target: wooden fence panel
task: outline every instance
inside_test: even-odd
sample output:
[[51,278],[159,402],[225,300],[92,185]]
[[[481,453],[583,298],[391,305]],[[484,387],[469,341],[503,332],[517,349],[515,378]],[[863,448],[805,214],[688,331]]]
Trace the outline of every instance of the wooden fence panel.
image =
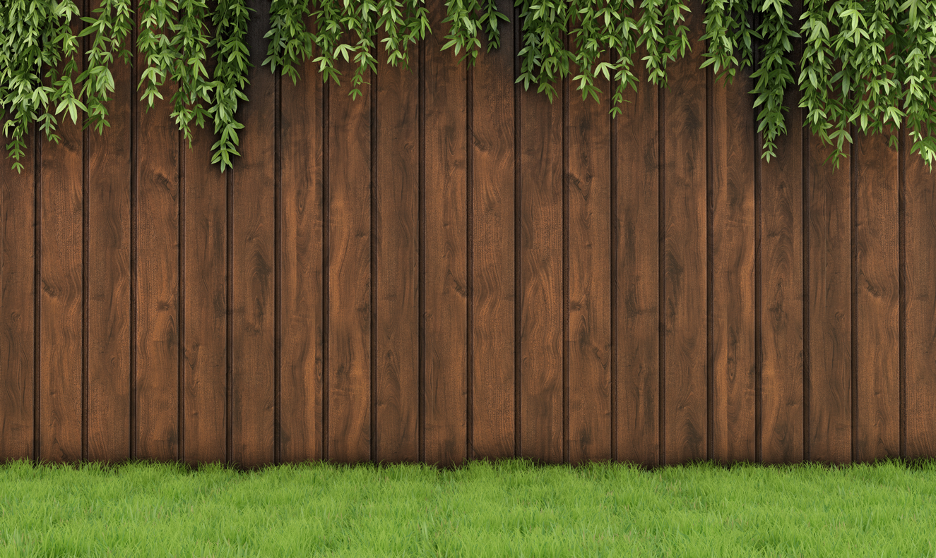
[[[788,130],[770,163],[762,159],[749,70],[727,86],[701,65],[703,21],[698,0],[687,20],[694,50],[670,66],[667,90],[648,85],[643,48],[635,55],[638,92],[628,91],[616,119],[607,114],[613,85],[599,79],[603,104],[583,99],[571,77],[556,85],[555,100],[515,83],[522,45],[517,21],[501,26],[502,45],[467,68],[445,44],[442,0],[429,4],[434,35],[410,49],[409,69],[387,67],[383,42],[377,45],[379,75],[365,74],[359,99],[349,97],[355,64],[338,60],[342,84],[323,83],[314,59],[302,64],[298,84],[265,68],[267,3],[251,0],[249,98],[237,113],[244,125],[235,169],[222,173],[210,162],[213,129],[195,129],[190,149],[169,117],[171,90],[149,112],[133,91],[141,66],[113,65],[118,88],[104,136],[66,120],[59,123],[60,145],[30,136],[23,174],[0,169],[0,457],[52,461],[182,460],[192,464],[225,461],[247,467],[322,459],[345,463],[380,461],[457,465],[467,460],[520,456],[547,463],[617,460],[652,466],[697,460],[842,463],[890,457],[936,456],[936,385],[932,378],[936,329],[934,183],[903,129],[898,151],[888,149],[885,138],[860,135],[837,171],[825,161],[830,149],[804,130],[798,90],[792,85],[784,98]],[[510,0],[498,0],[500,10],[517,15]]]

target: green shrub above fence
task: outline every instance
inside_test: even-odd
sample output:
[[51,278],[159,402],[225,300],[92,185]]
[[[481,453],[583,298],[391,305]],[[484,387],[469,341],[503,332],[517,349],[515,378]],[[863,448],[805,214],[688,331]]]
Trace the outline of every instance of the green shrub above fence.
[[[238,154],[238,101],[244,99],[250,65],[246,36],[250,10],[242,0],[102,0],[90,16],[82,17],[74,0],[5,0],[0,18],[0,116],[6,120],[3,131],[14,168],[21,172],[28,128],[33,122],[54,142],[59,117],[78,122],[78,111],[85,112],[84,125],[100,132],[108,125],[106,105],[115,88],[110,69],[117,57],[127,62],[135,55],[127,47],[135,35],[137,53],[143,57],[138,88],[147,106],[162,98],[160,88],[168,82],[174,85],[172,117],[190,142],[192,122],[201,127],[210,121],[217,137],[212,160],[226,170]],[[936,123],[936,95],[933,59],[936,49],[936,0],[804,0],[802,14],[786,0],[705,0],[704,67],[712,66],[717,77],[731,79],[739,69],[751,68],[765,160],[775,156],[775,140],[786,132],[783,95],[796,81],[810,130],[835,148],[831,156],[836,166],[852,139],[848,129],[879,133],[906,120],[913,146],[931,170],[936,150],[936,140],[929,133]],[[666,86],[666,66],[692,48],[684,23],[690,0],[628,0],[612,3],[596,0],[516,0],[517,15],[522,21],[519,82],[553,98],[555,81],[572,75],[576,89],[600,102],[595,79],[609,79],[614,85],[610,113],[617,115],[626,87],[637,88],[633,65],[645,63],[650,83]],[[341,83],[335,60],[354,61],[351,96],[358,96],[367,71],[377,72],[378,32],[391,65],[409,62],[409,46],[431,33],[425,0],[273,0],[269,8],[269,47],[263,64],[297,81],[299,64],[312,58],[324,79]],[[453,48],[473,65],[486,38],[487,49],[500,48],[498,24],[509,19],[491,0],[447,0],[445,49]],[[86,64],[79,73],[80,39],[86,37]]]

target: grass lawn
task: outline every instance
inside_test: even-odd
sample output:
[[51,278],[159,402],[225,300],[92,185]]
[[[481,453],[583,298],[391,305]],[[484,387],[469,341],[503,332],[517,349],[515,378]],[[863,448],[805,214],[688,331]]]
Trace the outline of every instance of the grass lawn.
[[646,470],[628,464],[536,465],[522,459],[495,462],[477,461],[453,470],[441,470],[419,464],[380,466],[315,464],[285,465],[247,473],[217,464],[201,466],[197,471],[183,465],[138,461],[110,467],[95,463],[73,466],[32,465],[24,460],[0,465],[0,556],[273,556],[684,556],[936,556],[936,460],[918,460],[908,464],[893,460],[839,467],[804,464],[789,466],[736,465],[722,468],[708,462]]

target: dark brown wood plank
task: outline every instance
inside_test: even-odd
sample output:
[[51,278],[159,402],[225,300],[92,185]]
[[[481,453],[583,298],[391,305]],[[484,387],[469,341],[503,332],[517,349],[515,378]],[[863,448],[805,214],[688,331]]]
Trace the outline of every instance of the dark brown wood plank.
[[213,136],[210,129],[195,128],[191,149],[186,143],[182,152],[184,173],[183,186],[185,202],[184,297],[184,369],[183,456],[186,463],[224,462],[226,458],[226,398],[227,380],[226,375],[227,255],[227,174],[220,174],[218,166],[210,165]]
[[857,285],[855,314],[857,319],[855,364],[857,376],[857,414],[854,418],[858,432],[854,457],[856,461],[869,462],[887,457],[898,457],[900,452],[899,433],[899,316],[897,151],[889,148],[887,134],[868,135],[856,130],[853,147],[857,172],[854,178],[856,201],[855,241],[857,256]]
[[442,0],[430,0],[427,4],[434,33],[426,37],[425,54],[425,242],[425,416],[425,462],[442,466],[459,465],[466,459],[467,449],[467,214],[466,73],[465,65],[458,62],[463,53],[456,56],[453,49],[441,51],[449,25],[441,25],[446,12]]
[[414,46],[409,49],[409,70],[404,69],[401,62],[395,68],[388,65],[381,31],[378,44],[379,77],[377,83],[377,214],[377,322],[376,326],[377,366],[377,431],[377,454],[373,461],[414,462],[419,460],[418,420],[419,416],[419,318],[418,309],[419,253],[419,132],[418,49]]
[[686,18],[690,40],[694,42],[692,52],[668,66],[668,89],[664,89],[664,167],[665,271],[664,275],[665,303],[664,433],[665,447],[664,459],[666,464],[678,464],[706,458],[707,415],[706,338],[706,146],[706,87],[705,70],[699,70],[704,43],[698,41],[702,33],[703,10],[700,1],[693,0]]
[[[819,139],[809,134],[809,242],[809,391],[809,460],[827,463],[846,463],[851,461],[851,337],[850,158],[842,159],[838,169],[834,169],[831,160],[825,163],[833,147],[822,145]],[[764,393],[776,393],[776,388],[766,382],[766,357]],[[764,310],[772,307],[766,296],[766,278],[770,275],[765,271],[765,289]],[[765,398],[764,433],[771,431],[767,426],[767,404]],[[777,426],[778,435],[789,429]],[[786,459],[785,455],[777,452],[776,459]],[[846,156],[851,157],[850,147],[846,147]],[[763,192],[769,192],[768,184],[764,184]],[[763,239],[769,237],[765,228]],[[767,455],[765,441],[764,462]],[[778,363],[786,362],[778,357]]]
[[[615,419],[617,427],[617,460],[651,466],[660,465],[659,407],[659,185],[659,87],[646,85],[648,72],[644,63],[634,65],[634,72],[642,85],[626,91],[620,114],[614,120],[616,176],[613,220],[617,262],[614,269],[613,284],[616,295],[614,311],[618,320],[615,335],[617,383],[617,413]],[[638,61],[647,53],[642,46],[634,56]]]
[[[568,293],[568,354],[569,462],[576,465],[586,461],[607,461],[611,459],[611,281],[610,210],[611,154],[609,102],[610,96],[608,80],[598,79],[600,105],[591,97],[584,100],[573,85],[568,91],[568,119],[565,131],[568,144]],[[578,66],[572,63],[570,71],[574,76],[579,72]],[[606,53],[598,62],[609,59]]]
[[[776,158],[768,162],[762,159],[759,142],[756,155],[761,164],[760,201],[760,268],[761,394],[761,459],[763,463],[800,462],[804,455],[803,438],[803,353],[804,349],[803,324],[803,166],[802,111],[798,107],[800,94],[796,86],[788,86],[783,103],[788,109],[785,116],[788,133],[776,140]],[[792,17],[797,21],[801,3],[795,0]]]
[[330,462],[345,463],[363,462],[370,460],[371,338],[371,283],[370,264],[371,236],[370,210],[371,200],[371,102],[370,73],[366,73],[360,89],[363,95],[354,100],[349,95],[354,64],[336,60],[336,67],[341,73],[341,86],[329,82],[329,141],[328,214],[328,361],[327,378],[328,392],[326,441],[328,448],[326,457]]
[[267,3],[261,0],[251,0],[246,4],[253,9],[248,27],[247,40],[252,67],[248,75],[250,82],[244,91],[249,100],[237,112],[244,125],[239,136],[241,156],[232,172],[233,194],[232,252],[233,256],[232,301],[232,438],[231,459],[235,463],[252,468],[274,461],[274,416],[275,268],[274,244],[275,224],[274,158],[275,138],[275,76],[261,64],[266,55],[268,40],[262,37],[269,28],[269,12]]
[[282,218],[279,224],[281,241],[281,309],[282,314],[280,422],[281,458],[283,462],[320,461],[322,452],[323,291],[323,205],[323,84],[313,57],[300,68],[301,79],[295,84],[287,76],[281,79],[281,142]]
[[[88,460],[115,462],[130,458],[130,259],[131,101],[136,89],[131,86],[131,67],[118,58],[111,67],[115,90],[107,107],[110,126],[105,127],[101,135],[91,129],[89,152],[88,256],[87,347],[88,363],[87,380]],[[91,8],[98,8],[101,0],[92,0]],[[132,47],[129,36],[124,47]]]
[[[35,176],[35,139],[40,132],[35,125],[30,125],[25,154],[19,161],[24,167],[21,174],[11,168],[12,160],[5,157],[0,165],[0,463],[10,460],[32,459],[34,446],[35,316]],[[0,148],[6,153],[4,140]]]
[[[145,101],[138,102],[136,108],[137,159],[136,238],[137,291],[136,308],[136,408],[137,412],[136,457],[140,459],[173,460],[180,458],[179,384],[180,316],[179,312],[180,188],[179,158],[180,132],[170,116],[173,106],[168,102],[177,86],[167,83],[160,91],[165,101],[158,101],[148,111]],[[145,57],[138,52],[136,62],[139,69],[145,62]]]
[[713,385],[713,453],[711,458],[718,462],[756,461],[755,432],[755,382],[754,183],[755,158],[760,156],[753,141],[754,115],[751,109],[752,97],[747,93],[753,89],[750,69],[738,72],[730,85],[722,79],[716,83],[710,66],[709,70],[712,133],[711,160],[712,280],[711,349]]
[[542,462],[554,464],[563,462],[563,253],[562,174],[563,124],[562,120],[563,86],[557,82],[552,104],[544,93],[536,93],[535,87],[520,93],[520,205],[518,209],[520,224],[520,290],[521,332],[520,337],[521,369],[517,372],[520,376],[520,456]]
[[936,173],[929,171],[919,154],[910,152],[913,143],[904,124],[902,153],[905,169],[905,251],[906,387],[906,458],[913,459],[936,456],[936,376],[932,373],[936,365],[936,292],[933,287],[936,282],[936,223]]
[[[470,127],[472,155],[472,209],[473,265],[471,270],[473,286],[472,375],[473,396],[472,423],[473,438],[470,442],[476,455],[493,459],[514,457],[515,424],[514,415],[515,378],[514,303],[515,143],[514,139],[515,115],[513,75],[514,55],[514,29],[510,23],[500,25],[501,47],[488,53],[486,40],[473,71],[473,120]],[[513,5],[509,0],[498,0],[497,7],[504,14],[512,13]]]
[[[40,294],[39,431],[39,461],[74,462],[82,459],[82,420],[83,266],[83,149],[82,117],[74,124],[70,118],[58,118],[57,135],[61,138],[58,143],[42,140],[40,168],[41,195],[40,206],[41,233],[40,244]],[[71,28],[73,34],[81,33],[82,23],[74,17]],[[83,58],[79,55],[76,60],[78,74],[83,70]]]

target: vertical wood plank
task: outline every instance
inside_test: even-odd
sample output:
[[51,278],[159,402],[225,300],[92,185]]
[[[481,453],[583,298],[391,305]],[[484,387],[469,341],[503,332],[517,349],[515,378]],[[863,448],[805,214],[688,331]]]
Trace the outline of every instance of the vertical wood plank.
[[911,459],[936,456],[936,374],[932,374],[936,366],[936,291],[932,288],[936,283],[936,260],[932,257],[936,250],[936,180],[936,175],[929,170],[918,153],[911,153],[912,143],[905,123],[900,132],[904,134],[903,151],[905,170],[905,231],[906,269],[905,273],[906,361],[906,458]]
[[[633,70],[642,85],[635,90],[628,89],[619,115],[613,121],[616,144],[616,171],[614,225],[617,263],[614,270],[617,324],[614,342],[617,348],[615,367],[617,371],[617,460],[651,466],[660,465],[659,420],[659,171],[659,88],[648,84],[646,64],[638,63]],[[638,60],[647,54],[642,46],[633,57]]]
[[281,147],[282,213],[281,226],[282,318],[281,361],[281,457],[283,462],[320,461],[322,452],[323,336],[323,271],[322,267],[323,233],[323,164],[322,128],[324,124],[322,98],[324,87],[313,56],[300,67],[300,80],[295,84],[285,76],[281,82]]
[[261,64],[266,55],[268,40],[262,37],[269,28],[269,8],[264,0],[249,0],[246,5],[254,10],[249,21],[247,39],[252,67],[245,93],[248,99],[239,111],[244,127],[240,135],[240,157],[232,174],[233,191],[232,253],[233,257],[232,306],[232,461],[250,469],[274,461],[274,273],[275,195],[274,190],[275,76]]
[[[690,54],[668,66],[669,88],[664,90],[665,102],[664,168],[665,178],[665,383],[664,392],[665,462],[671,465],[706,458],[707,414],[706,333],[706,141],[705,70],[699,70],[704,44],[696,41]],[[703,10],[700,1],[694,0],[686,20],[691,40],[697,41],[702,33]]]
[[563,462],[563,320],[562,249],[563,236],[562,179],[562,123],[563,85],[557,82],[552,104],[545,94],[530,90],[521,91],[520,110],[520,208],[520,297],[521,325],[520,342],[521,360],[520,379],[521,415],[520,456],[551,464]]
[[[810,134],[809,167],[809,344],[810,348],[809,417],[809,460],[827,463],[846,463],[851,461],[851,347],[850,246],[850,159],[842,159],[838,169],[834,169],[831,161],[824,163],[833,149]],[[764,394],[775,388],[764,383]],[[851,157],[850,146],[845,155]]]
[[[511,23],[500,24],[501,47],[488,52],[486,43],[473,70],[473,121],[470,127],[472,155],[472,207],[473,266],[471,270],[473,285],[473,361],[471,373],[473,380],[473,449],[476,455],[493,459],[513,457],[515,433],[514,408],[515,351],[514,340],[514,272],[515,174],[513,48],[515,31]],[[497,7],[503,14],[511,13],[514,5],[507,0],[498,0]]]
[[[114,462],[130,458],[130,372],[129,368],[130,330],[130,256],[131,110],[131,98],[135,91],[131,84],[130,66],[118,58],[111,67],[115,90],[107,107],[110,126],[104,128],[102,135],[92,129],[90,133],[89,159],[88,268],[88,348],[88,409],[88,460]],[[91,5],[94,10],[100,5],[101,0],[92,0]],[[129,36],[123,48],[132,47]]]
[[[755,158],[760,156],[753,141],[754,117],[751,107],[752,97],[747,93],[754,88],[749,69],[737,73],[729,85],[722,79],[716,83],[710,66],[709,72],[712,106],[711,186],[712,220],[712,337],[710,341],[713,370],[713,459],[720,463],[756,460],[755,415],[754,198],[754,178]],[[798,157],[800,152],[789,152],[786,157]]]
[[856,158],[857,172],[855,178],[857,211],[855,227],[857,259],[856,335],[857,414],[853,419],[857,424],[857,436],[854,459],[861,462],[872,462],[877,459],[899,456],[899,336],[898,231],[897,152],[889,148],[885,134],[867,135],[856,130],[853,147]]
[[[170,115],[172,107],[169,101],[177,86],[166,84],[161,90],[164,100],[157,100],[148,111],[144,101],[136,104],[137,129],[137,202],[135,210],[137,219],[137,275],[136,380],[137,420],[137,458],[165,461],[179,458],[179,361],[180,339],[179,284],[180,214],[179,131]],[[145,56],[137,53],[136,62],[138,68],[145,64]]]
[[[30,125],[25,152],[20,162],[24,167],[21,174],[11,168],[12,160],[4,157],[0,165],[0,463],[10,460],[32,459],[34,446],[35,316],[35,272],[36,178],[35,140],[40,131],[35,125]],[[0,147],[6,153],[5,140]]]
[[[41,280],[40,307],[39,420],[40,440],[39,461],[78,462],[82,457],[83,298],[83,157],[84,143],[82,130],[83,120],[73,123],[70,118],[60,118],[56,133],[60,138],[59,144],[43,140],[41,155],[41,210],[40,266]],[[74,17],[70,26],[73,34],[81,33],[82,22]],[[83,71],[83,56],[76,55],[77,73]]]
[[328,321],[328,406],[327,457],[330,462],[349,463],[368,461],[370,457],[370,371],[371,367],[370,338],[371,295],[370,256],[371,239],[370,210],[372,182],[370,152],[372,94],[369,84],[373,78],[368,71],[360,88],[363,95],[354,100],[349,96],[354,65],[340,59],[335,66],[341,73],[341,85],[329,84],[329,131],[328,254]]
[[425,58],[425,217],[426,221],[425,268],[425,461],[443,466],[460,465],[466,457],[467,447],[467,201],[466,88],[465,66],[451,49],[441,52],[448,26],[442,24],[445,14],[444,2],[431,0],[427,4],[430,14],[430,25],[437,31],[426,37]]
[[185,231],[184,270],[185,282],[184,305],[185,334],[184,343],[184,403],[183,426],[184,461],[189,464],[225,461],[226,457],[226,388],[227,242],[227,174],[221,174],[218,167],[210,164],[213,136],[210,129],[195,129],[191,148],[186,147],[181,153],[184,171],[183,184],[185,203]]
[[377,143],[377,356],[377,454],[375,461],[414,462],[419,460],[418,418],[419,344],[418,286],[419,240],[418,189],[419,185],[418,100],[418,50],[410,47],[408,70],[400,62],[395,68],[388,65],[382,30],[378,43],[379,79],[377,85],[378,119],[376,123]]
[[[611,348],[610,269],[610,179],[611,167],[610,120],[608,105],[611,96],[607,79],[599,81],[601,105],[591,97],[583,100],[580,92],[573,87],[568,90],[568,120],[565,132],[568,143],[568,283],[568,344],[569,448],[569,463],[579,464],[585,461],[606,461],[611,459],[611,379],[610,356]],[[580,68],[572,63],[570,72],[576,76]],[[599,61],[607,61],[607,53]]]

